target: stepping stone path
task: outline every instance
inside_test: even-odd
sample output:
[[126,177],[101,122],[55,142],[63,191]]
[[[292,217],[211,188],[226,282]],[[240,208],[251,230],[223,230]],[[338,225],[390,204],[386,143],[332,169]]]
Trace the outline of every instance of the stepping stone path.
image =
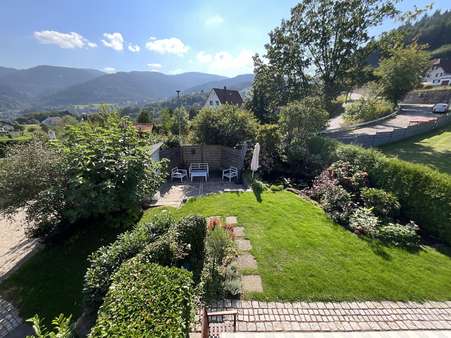
[[[238,266],[241,271],[246,270],[253,270],[257,271],[257,263],[254,257],[250,252],[252,246],[249,240],[245,239],[245,231],[243,227],[238,227],[238,221],[236,216],[230,216],[226,218],[226,224],[234,225],[233,233],[235,238],[235,242],[239,251],[239,255],[237,259]],[[245,275],[241,276],[241,287],[242,293],[248,293],[263,292],[262,281],[260,276],[256,274],[251,275]]]

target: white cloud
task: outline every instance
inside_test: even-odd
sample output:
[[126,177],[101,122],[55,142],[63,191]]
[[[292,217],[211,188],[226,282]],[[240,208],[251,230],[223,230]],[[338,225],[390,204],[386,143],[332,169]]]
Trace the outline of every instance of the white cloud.
[[166,39],[158,39],[154,37],[150,37],[149,41],[146,44],[146,48],[150,50],[150,51],[154,51],[161,54],[174,54],[180,56],[182,56],[189,51],[189,47],[184,44],[180,39],[174,37]]
[[222,24],[224,22],[224,18],[222,16],[218,15],[214,15],[209,17],[208,17],[205,22],[206,25],[209,26],[214,26]]
[[150,63],[146,65],[152,70],[150,71],[159,71],[162,67],[162,65],[157,63]]
[[116,73],[116,69],[113,67],[106,67],[102,69],[104,70],[103,71],[106,73],[113,74],[111,73]]
[[242,50],[235,56],[228,52],[222,51],[212,54],[202,51],[197,54],[196,58],[198,62],[206,67],[208,72],[227,75],[231,76],[246,73],[252,73],[253,69],[253,62],[252,58],[254,53],[248,50]]
[[131,42],[128,46],[128,50],[134,53],[136,53],[140,52],[140,46],[136,44],[131,44]]
[[62,48],[68,49],[79,48],[94,48],[98,45],[92,42],[91,42],[85,38],[81,35],[75,32],[65,33],[54,31],[46,30],[44,31],[37,31],[33,33],[34,37],[41,43],[46,44],[54,44]]
[[107,47],[117,51],[122,51],[124,47],[124,40],[122,34],[117,32],[113,32],[115,33],[104,33],[103,35],[105,39],[106,40],[102,40],[102,43]]

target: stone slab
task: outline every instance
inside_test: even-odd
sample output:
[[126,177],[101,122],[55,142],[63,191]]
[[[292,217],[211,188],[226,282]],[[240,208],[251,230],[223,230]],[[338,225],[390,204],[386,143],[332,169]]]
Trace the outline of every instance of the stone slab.
[[257,292],[263,292],[262,281],[260,276],[258,275],[248,275],[246,276],[242,276],[241,279],[241,284],[242,290],[244,293]]
[[252,255],[248,253],[244,253],[244,254],[239,255],[237,259],[238,267],[241,269],[257,269],[257,263],[255,259]]
[[238,250],[243,251],[250,251],[252,248],[251,244],[249,240],[240,239],[236,239],[238,240],[235,240],[236,244],[237,244]]
[[244,228],[242,227],[234,227],[233,230],[233,234],[236,239],[243,239],[245,236],[244,232]]
[[236,225],[238,224],[237,219],[237,217],[233,216],[228,216],[227,218],[226,216],[225,223],[231,225]]

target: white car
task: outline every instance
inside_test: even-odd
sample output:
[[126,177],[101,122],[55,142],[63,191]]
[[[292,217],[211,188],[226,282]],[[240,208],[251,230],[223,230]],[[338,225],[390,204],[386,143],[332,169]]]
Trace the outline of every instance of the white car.
[[446,113],[448,110],[448,104],[444,103],[438,103],[433,106],[432,111],[434,113]]

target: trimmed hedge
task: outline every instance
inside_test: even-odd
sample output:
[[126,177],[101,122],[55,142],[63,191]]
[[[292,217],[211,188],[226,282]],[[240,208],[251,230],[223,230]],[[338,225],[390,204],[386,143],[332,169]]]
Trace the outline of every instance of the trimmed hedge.
[[168,213],[163,213],[153,218],[148,224],[138,224],[135,228],[120,235],[116,241],[109,245],[100,248],[88,257],[89,266],[84,277],[84,286],[83,291],[85,304],[93,308],[97,308],[101,304],[106,293],[111,283],[111,277],[119,268],[123,262],[136,255],[162,234],[167,232],[167,229],[176,222]]
[[415,164],[387,156],[378,151],[351,145],[346,145],[333,141],[316,139],[313,145],[316,153],[321,155],[324,161],[330,163],[337,160],[344,160],[359,166],[363,170],[367,171],[370,182],[374,187],[383,189],[396,195],[401,205],[401,216],[416,221],[423,233],[440,240],[451,245],[451,176],[419,164]]
[[166,267],[154,264],[144,263],[135,257],[122,265],[113,278],[113,282],[105,298],[104,304],[100,307],[96,323],[88,337],[187,337],[189,332],[193,307],[193,283],[191,273],[183,269]]
[[138,255],[143,262],[150,263],[157,263],[161,265],[170,265],[183,266],[194,273],[194,281],[199,282],[204,258],[204,245],[207,227],[205,218],[200,216],[188,216],[181,219],[177,222],[169,213],[160,213],[152,218],[151,223],[139,225],[132,230],[121,235],[115,242],[96,251],[89,258],[90,265],[86,272],[83,292],[86,305],[95,309],[100,305],[111,284],[111,279],[113,275],[120,267],[122,263]]

